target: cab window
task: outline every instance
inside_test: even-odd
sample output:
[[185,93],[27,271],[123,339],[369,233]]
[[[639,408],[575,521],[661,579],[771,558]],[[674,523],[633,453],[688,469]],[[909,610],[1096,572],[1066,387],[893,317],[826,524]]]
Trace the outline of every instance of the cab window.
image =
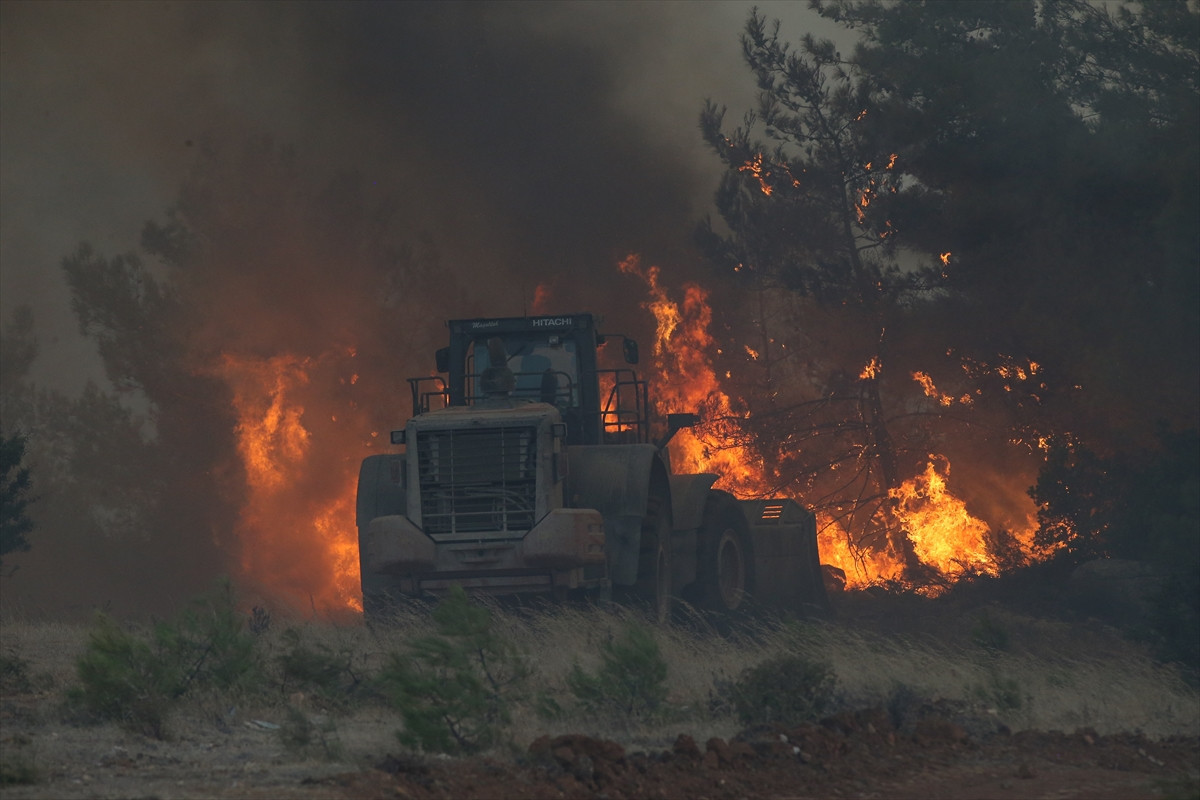
[[[578,357],[574,338],[553,335],[547,338],[512,336],[503,339],[508,368],[514,373],[515,381],[514,396],[547,402],[565,408],[579,405]],[[480,377],[488,368],[504,364],[493,364],[489,355],[488,338],[480,338],[473,341],[469,358],[469,371],[471,375],[472,395],[477,398],[481,397]]]

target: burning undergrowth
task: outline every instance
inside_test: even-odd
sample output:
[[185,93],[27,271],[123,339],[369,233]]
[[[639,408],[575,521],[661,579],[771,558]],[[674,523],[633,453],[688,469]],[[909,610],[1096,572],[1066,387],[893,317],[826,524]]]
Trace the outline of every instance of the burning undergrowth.
[[[821,558],[849,588],[889,582],[936,594],[963,575],[994,575],[1044,554],[1034,547],[1035,508],[1027,493],[1045,453],[1008,438],[996,443],[992,425],[965,424],[960,406],[985,405],[981,387],[948,404],[925,372],[855,355],[851,328],[817,307],[796,308],[761,293],[740,304],[723,303],[724,317],[749,320],[753,345],[744,331],[716,330],[712,294],[697,283],[684,284],[677,297],[662,283],[662,271],[632,255],[620,264],[621,272],[636,277],[650,295],[643,305],[657,320],[652,381],[659,412],[700,410],[703,423],[679,434],[670,447],[678,471],[713,472],[722,476],[716,485],[744,498],[785,495],[797,499],[818,513]],[[883,381],[885,370],[903,375],[880,392],[867,392],[868,385]],[[1032,370],[1009,369],[1009,381],[1027,380]],[[845,369],[846,363],[864,363],[858,372]]]

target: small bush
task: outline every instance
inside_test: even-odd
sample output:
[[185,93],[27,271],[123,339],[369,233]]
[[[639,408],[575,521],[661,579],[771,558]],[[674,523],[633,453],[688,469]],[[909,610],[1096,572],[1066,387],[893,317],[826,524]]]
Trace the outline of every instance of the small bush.
[[18,655],[16,651],[11,649],[0,653],[0,694],[13,694],[29,692],[33,687],[29,675],[29,662]]
[[1158,656],[1163,660],[1176,662],[1191,670],[1193,678],[1200,673],[1200,638],[1196,635],[1200,627],[1200,574],[1193,569],[1189,572],[1177,573],[1169,577],[1152,599],[1151,623],[1155,636],[1155,643]]
[[282,640],[288,649],[275,659],[281,674],[283,692],[288,693],[299,690],[315,694],[325,701],[341,705],[361,687],[363,678],[356,671],[354,665],[355,655],[350,648],[335,649],[320,643],[312,644],[306,642],[301,632],[294,628],[289,628],[282,633]]
[[978,700],[998,711],[1012,711],[1022,708],[1027,698],[1022,694],[1020,681],[1006,677],[996,671],[992,671],[985,683],[973,687],[973,693]]
[[885,706],[894,727],[898,730],[902,730],[910,728],[917,710],[926,702],[926,698],[918,691],[911,686],[902,682],[895,681],[888,692],[885,702]]
[[254,639],[245,632],[242,616],[236,611],[231,590],[226,582],[213,595],[197,600],[174,621],[158,623],[149,633],[140,635],[124,630],[108,616],[99,613],[84,652],[75,664],[80,685],[69,692],[69,700],[93,717],[120,722],[132,729],[161,739],[165,733],[166,716],[171,706],[191,688],[206,687],[227,690],[259,676]]
[[136,731],[159,738],[163,737],[167,711],[172,702],[185,691],[180,666],[163,652],[160,642],[153,638],[140,637],[124,630],[106,615],[98,614],[85,650],[76,663],[80,686],[72,689],[68,698],[86,712],[100,719],[117,721]]
[[632,624],[625,627],[618,636],[601,645],[601,666],[595,675],[587,674],[576,663],[567,677],[568,686],[580,704],[588,711],[638,717],[654,715],[667,696],[666,682],[668,670],[667,664],[651,631],[643,626]]
[[25,785],[37,783],[40,779],[40,772],[36,765],[32,740],[22,735],[6,737],[4,748],[0,748],[0,786],[11,785]]
[[336,724],[333,720],[322,716],[310,716],[295,706],[288,706],[286,719],[279,729],[280,738],[286,749],[296,754],[305,755],[315,753],[328,760],[336,760],[342,757],[343,751]]
[[176,621],[156,626],[155,636],[170,660],[175,662],[183,672],[184,691],[194,685],[224,690],[256,681],[261,675],[254,636],[247,631],[245,617],[237,608],[231,584],[223,579],[211,595],[196,600],[180,614]]
[[783,655],[771,658],[743,672],[732,688],[733,701],[742,722],[748,724],[779,722],[789,724],[818,720],[823,712],[833,704],[836,676],[827,665],[809,660],[801,656]]
[[28,504],[36,499],[30,495],[31,481],[29,468],[21,466],[26,454],[26,438],[20,434],[6,436],[0,431],[0,565],[4,555],[15,552],[28,551],[30,547],[27,536],[35,527],[28,513]]
[[978,646],[992,653],[996,653],[1009,650],[1010,644],[1010,637],[1008,631],[985,611],[980,614],[971,630],[971,639]]
[[393,653],[379,677],[380,685],[404,719],[405,729],[397,734],[402,744],[435,752],[474,752],[494,744],[510,720],[508,708],[513,695],[519,692],[528,673],[521,655],[493,631],[491,611],[471,602],[462,587],[454,587],[432,614],[437,632],[414,639],[406,653]]

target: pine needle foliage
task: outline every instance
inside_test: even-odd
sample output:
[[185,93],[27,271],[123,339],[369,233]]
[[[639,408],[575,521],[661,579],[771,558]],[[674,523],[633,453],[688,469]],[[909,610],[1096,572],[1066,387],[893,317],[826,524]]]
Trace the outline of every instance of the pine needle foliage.
[[491,611],[471,601],[461,587],[453,587],[432,614],[436,632],[413,639],[404,653],[393,653],[379,676],[381,684],[391,703],[401,712],[405,727],[397,735],[403,744],[426,751],[450,753],[477,752],[498,742],[504,727],[510,722],[509,704],[519,693],[529,673],[522,655],[494,629]]
[[331,647],[323,643],[310,641],[300,629],[288,628],[282,634],[282,640],[287,649],[275,658],[280,677],[283,692],[302,691],[314,693],[327,703],[337,706],[343,706],[363,688],[363,675],[355,668],[356,655],[350,647]]
[[591,712],[605,713],[629,717],[649,717],[656,713],[666,698],[668,668],[652,631],[638,624],[629,624],[615,637],[601,644],[601,664],[596,674],[588,674],[576,663],[567,677],[568,686],[582,707]]
[[118,721],[130,729],[157,738],[163,738],[167,713],[170,706],[185,690],[178,664],[168,657],[157,637],[140,636],[125,630],[107,615],[98,614],[88,638],[86,650],[76,663],[76,670],[80,685],[71,691],[70,698],[84,711],[99,719]]
[[119,721],[132,730],[159,738],[164,736],[167,716],[172,705],[191,689],[204,687],[227,690],[253,681],[260,674],[253,636],[245,631],[243,618],[235,608],[232,588],[224,581],[213,594],[196,600],[173,620],[158,623],[147,632],[128,631],[106,615],[98,613],[84,652],[75,664],[79,685],[70,692],[70,700],[86,713],[99,719]]

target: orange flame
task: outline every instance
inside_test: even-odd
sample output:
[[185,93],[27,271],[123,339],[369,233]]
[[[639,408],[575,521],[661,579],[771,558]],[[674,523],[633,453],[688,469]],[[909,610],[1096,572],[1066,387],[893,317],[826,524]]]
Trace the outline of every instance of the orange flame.
[[[682,301],[676,301],[661,283],[661,270],[655,266],[644,268],[635,254],[620,262],[619,271],[641,278],[650,296],[642,305],[656,318],[654,374],[651,379],[655,404],[659,413],[700,410],[703,422],[695,431],[680,431],[669,445],[676,472],[713,472],[722,476],[715,485],[743,498],[770,496],[779,476],[769,474],[760,456],[738,442],[735,425],[727,424],[747,417],[742,405],[725,394],[713,368],[712,354],[721,352],[709,332],[712,319],[707,290],[695,284],[684,284]],[[950,581],[968,573],[997,574],[998,566],[989,549],[989,525],[968,511],[966,503],[947,488],[951,462],[944,455],[931,454],[924,470],[890,491],[892,521],[906,531],[919,562]],[[847,588],[860,588],[883,581],[902,581],[905,575],[905,561],[887,545],[875,548],[858,546],[847,530],[829,513],[818,514],[818,543],[821,561],[845,571]],[[927,373],[913,373],[914,380],[942,404],[972,404],[970,394],[956,399],[938,392]],[[1032,553],[1033,521],[1016,519],[1014,538],[1026,555]],[[878,357],[871,358],[858,377],[864,380],[877,378],[882,368]],[[747,358],[757,360],[762,354],[746,346]],[[1036,372],[1036,365],[1031,364],[1025,373]]]
[[[257,587],[267,597],[288,603],[293,610],[310,609],[327,612],[361,609],[356,532],[353,527],[357,475],[353,464],[328,460],[315,452],[312,424],[302,401],[315,365],[313,359],[287,354],[263,358],[224,354],[213,370],[229,384],[237,420],[235,433],[248,488],[235,532],[240,548],[240,582]],[[336,423],[337,414],[315,416]]]
[[787,176],[793,188],[799,188],[801,184],[799,180],[795,177],[786,163],[777,163],[773,165],[773,169],[764,166],[764,157],[763,153],[757,153],[748,161],[738,167],[738,172],[749,172],[753,178],[758,181],[760,189],[764,195],[771,196],[775,188],[767,181],[774,176],[777,170]]
[[763,166],[763,154],[759,153],[754,156],[752,160],[747,162],[738,168],[739,173],[749,171],[752,175],[760,183],[760,188],[764,195],[771,196],[773,189],[767,182],[765,178],[770,176],[770,171],[764,171]]
[[938,390],[932,379],[927,373],[920,371],[912,372],[912,378],[921,385],[926,396],[936,400],[942,407],[949,407],[957,403],[964,405],[970,405],[975,401],[970,394],[963,394],[957,398]]
[[955,578],[968,571],[979,573],[997,574],[994,559],[989,555],[987,541],[988,525],[967,512],[965,504],[946,490],[946,479],[950,472],[950,462],[943,457],[931,454],[925,472],[908,480],[889,492],[889,496],[897,500],[896,515],[904,526],[917,555],[924,564],[934,567],[944,576]]
[[[695,283],[685,284],[682,304],[673,300],[659,281],[660,271],[656,265],[643,269],[638,255],[630,255],[618,265],[623,273],[638,276],[646,285],[651,298],[641,305],[653,314],[657,323],[654,351],[653,402],[659,414],[700,411],[705,430],[720,430],[721,422],[744,416],[721,388],[714,370],[710,354],[717,349],[709,331],[712,318],[707,291]],[[683,429],[671,440],[670,453],[676,472],[714,472],[722,476],[716,485],[741,496],[759,495],[767,482],[760,460],[743,447],[723,443],[717,448],[693,431]]]

